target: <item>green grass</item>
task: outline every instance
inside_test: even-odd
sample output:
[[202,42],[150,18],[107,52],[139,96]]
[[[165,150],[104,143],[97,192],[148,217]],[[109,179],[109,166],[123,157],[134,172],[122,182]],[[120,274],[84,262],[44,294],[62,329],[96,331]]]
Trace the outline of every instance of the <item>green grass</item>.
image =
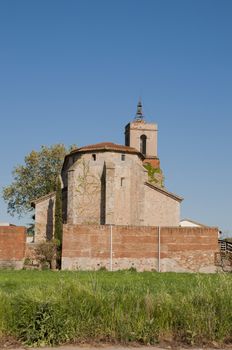
[[0,336],[12,336],[26,344],[35,346],[52,345],[68,342],[83,342],[96,341],[129,343],[134,342],[145,344],[153,344],[166,340],[177,341],[186,344],[198,345],[209,344],[213,342],[225,343],[232,341],[232,276],[222,274],[208,275],[192,274],[158,273],[150,272],[139,273],[128,271],[121,271],[112,273],[103,271],[95,272],[7,271],[1,270],[0,275]]

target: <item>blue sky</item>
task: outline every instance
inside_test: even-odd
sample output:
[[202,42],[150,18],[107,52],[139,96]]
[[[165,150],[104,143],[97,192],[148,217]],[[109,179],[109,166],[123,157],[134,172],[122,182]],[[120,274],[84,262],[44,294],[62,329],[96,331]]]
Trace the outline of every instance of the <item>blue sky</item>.
[[[124,143],[124,125],[134,118],[138,96],[142,97],[146,119],[159,123],[159,139],[158,150],[168,189],[184,197],[182,208],[182,218],[187,217],[211,225],[217,225],[227,233],[232,231],[232,164],[231,160],[232,142],[231,132],[232,128],[232,0],[97,0],[33,0],[1,0],[0,8],[0,188],[12,182],[11,173],[14,166],[23,163],[24,156],[34,149],[38,150],[41,145],[50,145],[57,143],[84,145],[104,141]],[[8,221],[18,224],[27,222],[26,218],[20,220],[7,215],[6,205],[0,199],[0,221]]]

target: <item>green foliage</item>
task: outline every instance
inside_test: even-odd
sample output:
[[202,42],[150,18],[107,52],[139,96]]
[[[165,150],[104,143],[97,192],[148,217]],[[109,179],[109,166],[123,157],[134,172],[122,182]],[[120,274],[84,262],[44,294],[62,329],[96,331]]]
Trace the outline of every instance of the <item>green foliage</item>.
[[60,178],[58,176],[57,180],[56,191],[55,210],[55,223],[54,234],[55,238],[58,242],[61,247],[62,241],[63,229],[62,210],[62,191]]
[[40,264],[42,268],[42,269],[51,268],[56,268],[56,262],[58,251],[57,247],[59,246],[59,243],[56,239],[45,242],[39,243],[36,249],[36,259]]
[[155,168],[149,163],[144,164],[144,166],[148,173],[148,179],[150,183],[153,183],[161,186],[162,188],[164,185],[164,177],[161,168]]
[[44,146],[43,145],[39,151],[33,151],[25,157],[25,164],[16,166],[12,172],[13,178],[12,184],[3,188],[3,197],[8,206],[8,212],[12,215],[16,214],[21,216],[31,210],[31,201],[34,200],[55,190],[57,177],[60,173],[65,155],[67,154],[67,150],[63,144],[57,144],[49,147]]
[[0,334],[10,334],[27,345],[32,346],[42,346],[73,342],[104,341],[126,343],[137,342],[143,344],[154,344],[165,340],[181,342],[186,345],[201,346],[214,343],[224,344],[232,340],[232,276],[223,274],[205,275],[196,274],[154,273],[140,273],[127,271],[114,272],[58,272],[42,271],[0,271]]

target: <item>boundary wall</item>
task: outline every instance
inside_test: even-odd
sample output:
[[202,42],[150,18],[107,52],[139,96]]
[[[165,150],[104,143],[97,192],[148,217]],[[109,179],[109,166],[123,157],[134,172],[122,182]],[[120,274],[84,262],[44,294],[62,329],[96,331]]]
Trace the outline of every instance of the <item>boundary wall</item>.
[[165,272],[169,271],[180,272],[216,272],[216,267],[214,261],[215,253],[219,251],[218,240],[218,229],[209,227],[165,227],[131,226],[95,225],[76,225],[64,224],[63,229],[62,269],[75,270],[96,270],[102,268],[113,271],[123,269],[134,268],[139,271],[156,271]]
[[24,261],[26,244],[26,228],[19,226],[0,226],[0,268],[9,268],[22,269]]

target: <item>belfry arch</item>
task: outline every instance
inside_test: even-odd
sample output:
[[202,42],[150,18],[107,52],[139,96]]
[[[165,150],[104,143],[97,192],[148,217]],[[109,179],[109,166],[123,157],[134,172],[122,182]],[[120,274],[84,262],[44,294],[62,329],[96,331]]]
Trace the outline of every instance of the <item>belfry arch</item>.
[[137,109],[136,114],[132,122],[128,123],[125,128],[125,145],[136,149],[144,155],[146,162],[152,160],[153,165],[158,166],[157,145],[157,138],[158,128],[156,123],[150,123],[146,122],[142,109],[142,103],[140,99],[137,105]]

